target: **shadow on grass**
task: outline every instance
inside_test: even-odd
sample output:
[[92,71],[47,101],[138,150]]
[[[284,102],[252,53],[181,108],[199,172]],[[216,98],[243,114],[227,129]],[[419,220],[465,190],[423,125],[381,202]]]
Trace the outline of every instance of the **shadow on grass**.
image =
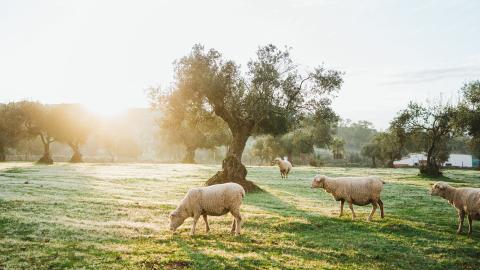
[[[301,210],[268,192],[253,195],[249,200],[249,203],[265,211],[277,214],[287,220],[278,222],[270,227],[281,237],[285,237],[296,244],[292,247],[284,247],[278,250],[306,260],[314,258],[332,264],[345,264],[355,266],[363,265],[365,267],[372,264],[389,268],[410,268],[414,266],[434,269],[449,268],[423,253],[424,248],[442,246],[438,241],[451,241],[451,235],[405,223],[402,219],[390,218],[369,223],[362,220],[352,221],[348,219],[327,217]],[[269,221],[255,220],[246,226],[257,228],[262,228]],[[478,253],[478,251],[472,246],[469,253]],[[268,247],[267,250],[275,250],[277,247]],[[468,265],[468,261],[463,261],[462,266]],[[309,248],[313,249],[307,252],[302,248]],[[431,243],[431,239],[435,239],[435,243]],[[296,219],[291,221],[292,217]]]
[[457,183],[467,183],[467,182],[463,180],[455,179],[445,176],[444,174],[440,176],[431,176],[419,174],[416,177],[417,179],[425,181],[430,181],[437,182],[439,181]]
[[[196,268],[215,269],[261,269],[270,268],[293,269],[302,269],[302,266],[294,261],[311,262],[304,264],[304,269],[312,268],[312,264],[323,267],[382,268],[388,269],[399,268],[410,269],[414,268],[431,269],[454,268],[460,266],[455,264],[445,265],[430,257],[417,244],[428,244],[430,239],[438,239],[439,235],[424,228],[419,228],[406,224],[398,224],[399,220],[390,219],[368,223],[360,220],[354,221],[338,218],[332,218],[301,210],[268,192],[250,193],[246,203],[277,215],[258,218],[249,218],[243,227],[250,232],[239,237],[227,235],[201,235],[189,238],[176,237],[172,240],[178,244]],[[430,243],[431,251],[441,247]],[[468,261],[463,261],[461,266],[471,266]],[[476,253],[470,249],[466,254]]]

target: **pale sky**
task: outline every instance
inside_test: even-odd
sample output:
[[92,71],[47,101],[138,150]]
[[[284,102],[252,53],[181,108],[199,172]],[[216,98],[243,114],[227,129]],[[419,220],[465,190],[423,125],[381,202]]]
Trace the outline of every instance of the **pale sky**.
[[199,43],[215,48],[231,59],[243,65],[252,57],[258,46],[270,43],[280,46],[286,45],[293,48],[292,55],[305,69],[321,65],[346,71],[345,83],[334,102],[334,109],[343,118],[372,121],[377,128],[384,129],[399,109],[403,109],[410,100],[422,101],[441,96],[445,99],[454,97],[464,82],[480,78],[480,1],[445,0],[425,1],[356,1],[323,0],[215,1],[45,1],[0,0],[0,102],[28,99],[49,103],[76,102],[85,104],[93,110],[106,113],[119,111],[131,107],[148,107],[144,90],[151,86],[168,86],[172,81],[173,69],[172,62],[188,53],[194,44]]

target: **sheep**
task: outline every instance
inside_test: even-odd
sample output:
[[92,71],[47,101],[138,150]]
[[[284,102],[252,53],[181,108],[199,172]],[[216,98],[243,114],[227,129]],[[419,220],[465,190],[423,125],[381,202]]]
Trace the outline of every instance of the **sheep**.
[[340,218],[343,214],[343,208],[345,200],[349,203],[349,207],[352,213],[352,220],[356,219],[356,215],[353,208],[353,204],[356,205],[363,206],[368,204],[372,204],[372,210],[366,221],[371,221],[378,205],[380,206],[381,214],[381,218],[384,219],[384,212],[383,203],[380,197],[380,194],[383,189],[383,185],[385,182],[378,177],[373,176],[359,177],[329,177],[322,175],[316,175],[312,181],[311,188],[323,188],[328,193],[332,194],[335,200],[341,202],[340,209]]
[[283,178],[288,178],[288,175],[292,168],[292,164],[287,160],[282,160],[282,159],[278,157],[274,159],[273,164],[277,164],[279,167],[282,179]]
[[472,233],[472,226],[473,220],[480,220],[480,188],[456,188],[451,186],[444,182],[437,182],[432,186],[430,195],[434,196],[438,196],[443,198],[447,200],[457,209],[459,222],[457,234],[461,233],[465,216],[466,214],[468,217],[469,224],[468,231],[469,237]]
[[219,216],[227,214],[229,212],[233,215],[234,219],[232,225],[231,232],[240,235],[242,217],[240,213],[240,208],[243,198],[245,195],[245,191],[241,185],[234,183],[226,183],[203,187],[193,188],[189,190],[176,209],[170,213],[170,230],[174,231],[189,217],[193,217],[193,224],[190,235],[195,235],[196,224],[200,216],[202,216],[205,222],[207,234],[210,230],[209,225],[207,220],[207,216]]

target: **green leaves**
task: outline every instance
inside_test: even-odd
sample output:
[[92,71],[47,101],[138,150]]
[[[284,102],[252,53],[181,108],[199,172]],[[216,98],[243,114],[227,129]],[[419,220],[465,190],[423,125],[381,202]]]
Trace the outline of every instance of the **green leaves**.
[[[318,106],[329,105],[329,99],[326,95],[339,89],[343,81],[341,72],[320,67],[301,75],[300,68],[292,60],[289,48],[280,49],[273,45],[269,44],[258,49],[255,57],[247,63],[247,70],[243,71],[240,66],[229,60],[224,60],[219,52],[213,49],[206,51],[202,45],[195,45],[189,55],[176,62],[175,90],[181,93],[185,105],[189,106],[188,99],[197,102],[206,101],[211,107],[213,112],[227,122],[231,128],[247,127],[255,133],[270,133],[277,134],[286,132],[287,128],[280,121],[290,124],[300,121],[302,114],[315,112]],[[272,125],[271,121],[277,122]]]

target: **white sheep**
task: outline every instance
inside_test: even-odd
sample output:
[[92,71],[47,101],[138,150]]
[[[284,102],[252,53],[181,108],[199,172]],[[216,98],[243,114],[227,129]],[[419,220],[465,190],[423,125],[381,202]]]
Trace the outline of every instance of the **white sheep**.
[[378,205],[380,206],[381,214],[381,218],[384,218],[383,202],[380,198],[380,194],[383,189],[383,185],[385,182],[378,177],[373,176],[361,177],[330,177],[319,175],[314,177],[311,188],[323,188],[328,193],[332,194],[335,200],[341,202],[340,211],[340,218],[343,214],[343,210],[344,202],[347,201],[352,213],[352,221],[356,218],[355,211],[354,213],[353,205],[363,206],[368,204],[372,204],[372,210],[367,220],[371,221]]
[[203,216],[206,226],[206,233],[210,230],[207,219],[207,215],[214,216],[226,215],[229,211],[234,217],[231,232],[240,235],[242,217],[240,213],[240,208],[243,198],[245,195],[245,191],[241,185],[234,183],[224,183],[205,187],[191,188],[178,206],[170,215],[170,230],[175,231],[184,221],[187,217],[193,217],[193,225],[191,231],[191,235],[195,235],[196,224],[200,216]]
[[288,175],[292,168],[292,164],[287,160],[284,160],[278,157],[274,159],[273,164],[277,164],[279,167],[282,179],[283,178],[288,178]]
[[480,217],[480,188],[456,188],[451,186],[444,182],[437,182],[432,186],[431,191],[431,196],[439,196],[449,201],[457,210],[459,219],[459,223],[457,231],[457,235],[461,233],[465,216],[466,214],[468,217],[469,224],[468,231],[468,235],[471,235],[472,231],[472,224],[474,219],[479,221]]

